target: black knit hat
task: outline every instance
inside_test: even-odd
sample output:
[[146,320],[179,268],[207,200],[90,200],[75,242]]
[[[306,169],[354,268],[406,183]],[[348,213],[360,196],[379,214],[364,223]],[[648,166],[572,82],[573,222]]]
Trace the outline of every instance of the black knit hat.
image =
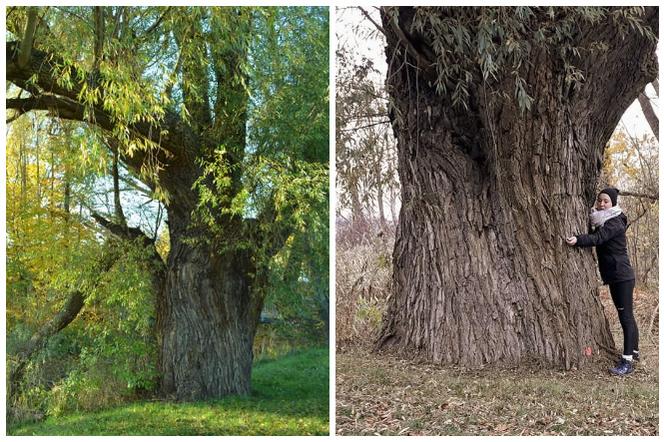
[[600,194],[605,194],[609,196],[611,200],[612,204],[612,206],[616,206],[617,204],[617,199],[619,192],[619,190],[615,188],[611,187],[607,187],[600,192]]

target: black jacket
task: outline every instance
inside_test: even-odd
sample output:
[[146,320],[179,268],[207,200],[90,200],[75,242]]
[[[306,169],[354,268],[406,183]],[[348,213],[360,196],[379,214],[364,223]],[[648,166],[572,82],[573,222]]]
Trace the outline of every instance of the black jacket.
[[630,264],[627,252],[627,243],[625,234],[627,223],[627,218],[623,213],[606,221],[604,225],[600,227],[590,234],[585,234],[577,235],[577,241],[576,246],[583,247],[589,247],[596,246],[596,249],[600,273],[605,284],[634,280],[635,276],[632,268]]

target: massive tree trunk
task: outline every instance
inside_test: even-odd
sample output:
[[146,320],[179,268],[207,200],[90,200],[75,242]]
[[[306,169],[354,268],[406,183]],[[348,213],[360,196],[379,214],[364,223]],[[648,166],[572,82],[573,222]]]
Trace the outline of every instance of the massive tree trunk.
[[252,300],[250,282],[246,272],[248,257],[238,252],[218,257],[206,247],[190,247],[177,238],[172,241],[174,254],[170,257],[163,303],[159,317],[161,386],[164,395],[174,395],[179,399],[192,399],[250,393],[250,376],[253,356],[252,347],[260,309]]
[[[563,237],[586,231],[588,209],[593,203],[604,147],[620,117],[657,70],[651,64],[655,44],[632,34],[601,57],[593,57],[582,66],[586,73],[585,84],[567,85],[556,52],[533,48],[531,62],[521,72],[535,101],[523,115],[515,100],[498,100],[495,90],[513,96],[516,83],[511,75],[487,86],[478,67],[473,71],[466,108],[452,105],[452,92],[439,94],[432,85],[431,68],[421,61],[431,54],[433,43],[420,34],[412,35],[413,8],[398,8],[398,19],[383,11],[383,23],[387,38],[388,89],[395,111],[390,113],[398,145],[398,167],[402,190],[402,204],[394,253],[394,288],[377,347],[415,354],[433,362],[475,367],[498,362],[512,364],[531,359],[567,369],[581,366],[595,355],[613,351],[614,344],[598,295],[597,275],[592,250],[567,247]],[[657,12],[649,11],[649,20],[657,26]]]
[[253,342],[262,302],[252,286],[255,269],[249,253],[242,250],[218,251],[213,244],[206,244],[201,235],[192,235],[190,218],[169,209],[169,224],[171,241],[164,294],[158,309],[158,317],[161,387],[163,395],[176,397],[181,400],[216,397],[221,397],[231,394],[249,394],[253,353]]

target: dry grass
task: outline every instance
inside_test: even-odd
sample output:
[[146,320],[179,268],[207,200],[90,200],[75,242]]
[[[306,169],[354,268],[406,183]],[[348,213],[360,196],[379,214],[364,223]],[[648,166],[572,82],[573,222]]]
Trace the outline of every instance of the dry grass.
[[367,233],[367,238],[356,238],[349,244],[342,244],[338,247],[336,257],[336,292],[337,296],[336,315],[336,339],[338,348],[345,348],[349,346],[368,345],[372,342],[380,326],[380,322],[386,305],[386,301],[391,289],[392,253],[394,245],[394,236],[390,234],[378,236],[374,233]]
[[[658,323],[656,314],[657,294],[637,291],[635,305],[641,336],[642,360],[633,374],[626,378],[616,378],[607,373],[606,367],[592,367],[579,371],[544,370],[525,366],[510,370],[485,369],[473,371],[427,365],[419,365],[393,356],[369,353],[366,347],[351,346],[337,355],[337,434],[342,435],[658,435]],[[605,291],[602,296],[618,347],[622,346],[622,334],[609,296]]]

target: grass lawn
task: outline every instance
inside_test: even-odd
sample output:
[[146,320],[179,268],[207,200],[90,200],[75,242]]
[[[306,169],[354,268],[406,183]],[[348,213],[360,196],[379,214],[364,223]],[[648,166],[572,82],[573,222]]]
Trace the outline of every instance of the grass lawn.
[[137,402],[114,408],[92,413],[80,413],[48,418],[42,422],[9,429],[10,435],[329,435],[329,365],[328,348],[307,350],[272,361],[259,362],[255,365],[252,375],[253,394],[248,397],[233,397],[214,401],[187,403],[156,401]]

